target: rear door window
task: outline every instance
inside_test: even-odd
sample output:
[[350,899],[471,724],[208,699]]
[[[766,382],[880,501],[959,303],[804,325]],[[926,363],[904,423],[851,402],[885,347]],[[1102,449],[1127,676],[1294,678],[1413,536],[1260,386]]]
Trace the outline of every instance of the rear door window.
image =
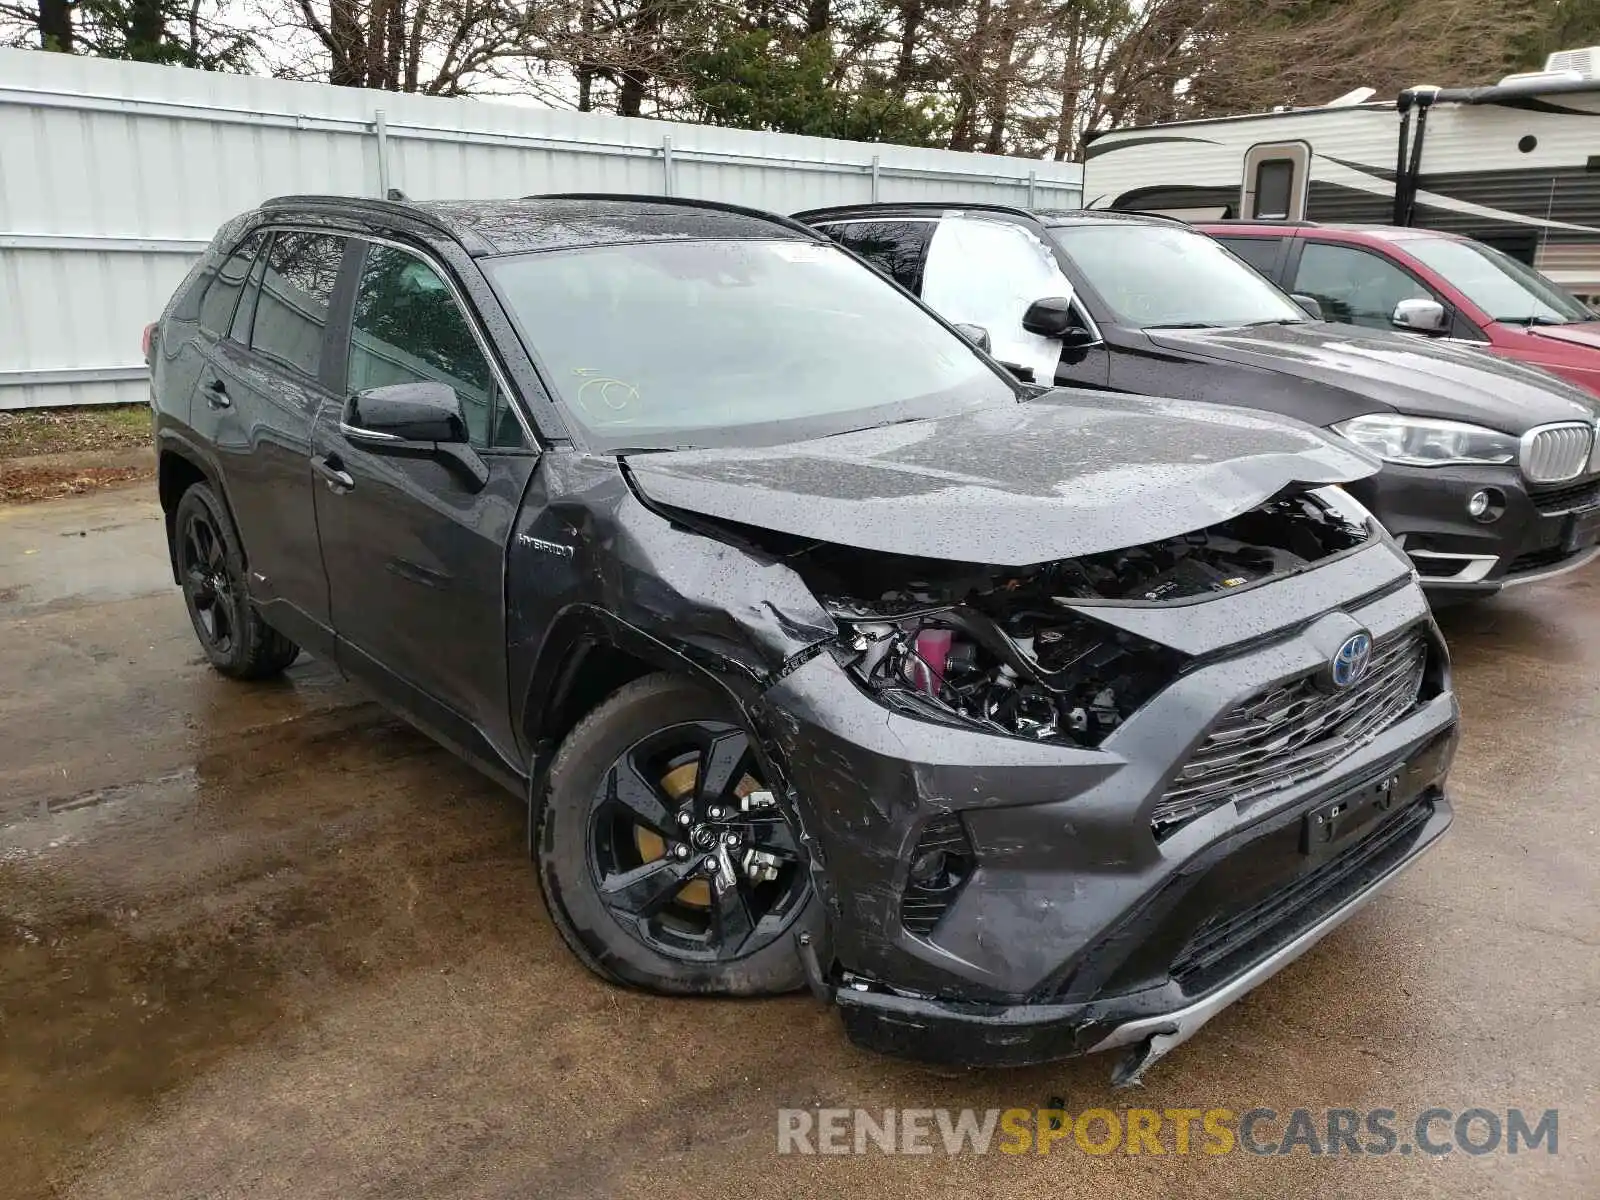
[[1316,298],[1327,320],[1389,330],[1396,305],[1405,299],[1435,299],[1430,290],[1404,270],[1376,254],[1354,247],[1306,240],[1291,291]]
[[264,257],[265,264],[251,328],[250,346],[257,354],[277,364],[315,378],[319,371],[332,299],[342,263],[346,239],[338,236],[279,230]]
[[209,283],[199,309],[199,324],[203,332],[213,338],[221,338],[228,334],[239,297],[255,259],[266,239],[265,232],[257,231],[247,236],[224,261]]
[[1223,236],[1216,239],[1231,252],[1269,279],[1275,280],[1280,266],[1285,238],[1233,237]]
[[937,224],[937,220],[871,220],[842,222],[819,226],[820,231],[864,259],[914,293],[921,294],[926,256]]

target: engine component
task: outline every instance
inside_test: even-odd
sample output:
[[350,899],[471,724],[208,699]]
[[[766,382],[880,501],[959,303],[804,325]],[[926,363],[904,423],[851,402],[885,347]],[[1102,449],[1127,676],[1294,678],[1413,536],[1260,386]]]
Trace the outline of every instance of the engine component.
[[1091,598],[1154,604],[1179,602],[1281,576],[1364,542],[1370,531],[1310,493],[1275,500],[1220,525],[1147,545],[1020,569],[849,554],[830,547],[812,547],[795,560],[845,629],[836,653],[860,683],[888,705],[928,719],[971,725],[1012,736],[1095,746],[1181,671],[1184,656],[1066,609],[1064,601]]

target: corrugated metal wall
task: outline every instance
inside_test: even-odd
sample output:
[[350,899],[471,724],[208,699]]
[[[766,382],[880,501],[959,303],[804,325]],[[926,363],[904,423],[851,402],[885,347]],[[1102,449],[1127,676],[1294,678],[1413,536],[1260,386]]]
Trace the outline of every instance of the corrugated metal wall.
[[944,199],[1070,208],[1080,202],[1080,166],[564,112],[465,100],[434,99],[16,50],[0,50],[0,409],[141,400],[145,394],[138,338],[219,224],[271,195],[302,192],[378,195],[397,187],[414,199],[502,197],[549,191],[620,191],[713,198],[780,211],[869,200]]

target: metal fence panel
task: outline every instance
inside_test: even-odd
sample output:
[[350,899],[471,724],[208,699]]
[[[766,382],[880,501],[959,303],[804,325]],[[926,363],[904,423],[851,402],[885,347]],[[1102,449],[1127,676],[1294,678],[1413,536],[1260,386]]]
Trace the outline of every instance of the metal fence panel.
[[876,199],[978,201],[1067,208],[1080,202],[1082,171],[1078,165],[679,124],[477,101],[437,99],[18,50],[0,53],[0,409],[138,401],[147,389],[138,350],[140,336],[221,222],[275,194],[306,193],[381,195],[395,187],[414,199],[504,197],[551,191],[596,191],[711,198],[780,211]]

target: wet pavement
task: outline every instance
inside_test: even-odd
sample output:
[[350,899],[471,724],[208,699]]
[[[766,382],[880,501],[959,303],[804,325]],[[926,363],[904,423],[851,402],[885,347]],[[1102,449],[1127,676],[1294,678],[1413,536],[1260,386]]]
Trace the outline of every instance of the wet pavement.
[[[1445,615],[1467,727],[1453,782],[1458,820],[1447,842],[1318,949],[1211,1023],[1130,1093],[1109,1090],[1110,1058],[1011,1072],[941,1072],[878,1058],[848,1046],[833,1015],[805,996],[762,1002],[670,1001],[606,987],[575,964],[548,923],[526,858],[521,805],[308,659],[273,686],[230,684],[205,667],[166,569],[158,507],[146,486],[0,512],[0,1196],[135,1197],[909,1196],[1591,1196],[1599,1194],[1600,806],[1600,568]],[[1180,1154],[1090,1157],[1062,1142],[1051,1155],[777,1156],[779,1107],[1031,1108],[1249,1108],[1560,1109],[1560,1151],[1373,1158]]]

